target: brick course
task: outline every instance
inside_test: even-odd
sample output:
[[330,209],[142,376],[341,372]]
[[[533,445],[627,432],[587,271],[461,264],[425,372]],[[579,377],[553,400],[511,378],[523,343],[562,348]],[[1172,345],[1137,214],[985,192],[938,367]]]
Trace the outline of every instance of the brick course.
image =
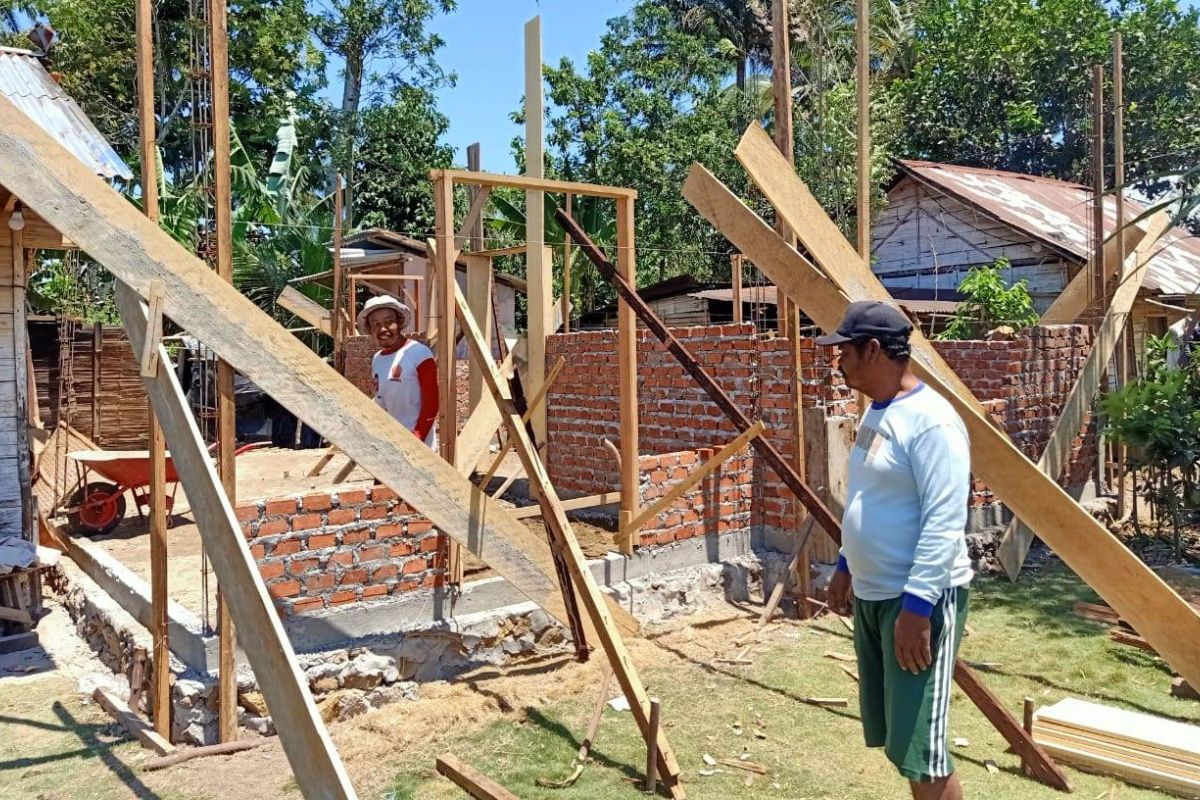
[[437,546],[438,537],[431,524],[384,486],[370,489],[313,493],[300,497],[267,500],[237,507],[238,518],[271,596],[283,613],[292,614],[439,585],[444,572]]

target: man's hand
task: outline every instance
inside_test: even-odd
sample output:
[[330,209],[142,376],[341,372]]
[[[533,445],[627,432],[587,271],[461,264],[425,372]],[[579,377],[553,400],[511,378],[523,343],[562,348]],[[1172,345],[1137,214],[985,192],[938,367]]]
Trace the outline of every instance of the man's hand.
[[836,614],[843,616],[849,616],[853,613],[852,600],[852,583],[850,573],[838,569],[834,574],[827,590],[827,598],[830,609]]
[[901,668],[915,675],[928,668],[932,662],[931,651],[931,626],[929,618],[907,610],[901,610],[895,624],[894,633],[895,655]]

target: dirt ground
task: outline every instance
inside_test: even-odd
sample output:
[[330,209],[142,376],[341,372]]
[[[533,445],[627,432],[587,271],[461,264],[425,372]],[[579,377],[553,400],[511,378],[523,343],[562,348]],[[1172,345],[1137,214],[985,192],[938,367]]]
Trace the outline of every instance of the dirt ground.
[[[237,495],[239,504],[261,499],[298,495],[329,488],[333,478],[347,462],[346,456],[338,455],[316,477],[307,477],[307,473],[323,451],[317,450],[298,451],[278,448],[263,448],[243,454],[236,461]],[[168,534],[168,592],[171,599],[199,616],[215,620],[216,581],[210,570],[207,581],[208,606],[204,604],[205,578],[201,555],[201,540],[184,491],[181,485],[176,492],[173,519]],[[148,526],[146,520],[137,516],[131,497],[127,497],[128,509],[125,521],[109,535],[93,537],[94,541],[146,581],[150,581]],[[571,514],[576,537],[587,558],[597,558],[614,549],[615,517],[610,521],[595,512]],[[495,574],[490,568],[468,555],[464,570],[466,581],[478,580]],[[356,468],[338,488],[358,488],[372,484],[373,477],[361,468]],[[520,505],[528,505],[527,481],[521,479],[514,482],[504,498]],[[503,464],[492,484],[492,492],[519,464],[511,454]],[[540,532],[545,529],[539,517],[524,520],[530,528]]]

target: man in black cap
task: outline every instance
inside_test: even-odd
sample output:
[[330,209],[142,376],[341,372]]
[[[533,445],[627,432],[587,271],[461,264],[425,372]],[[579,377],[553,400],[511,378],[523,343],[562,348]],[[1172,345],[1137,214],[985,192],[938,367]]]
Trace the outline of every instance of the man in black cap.
[[954,665],[968,607],[968,585],[973,575],[964,538],[970,488],[969,444],[965,427],[951,405],[914,375],[909,365],[911,324],[898,309],[881,302],[852,302],[836,332],[817,339],[817,344],[840,347],[839,367],[848,386],[867,395],[873,402],[862,418],[851,455],[840,560],[829,590],[830,607],[839,614],[854,613],[854,638],[859,669],[861,715],[867,747],[883,747],[886,755],[908,781],[916,800],[959,800],[963,795],[949,755],[947,729]]

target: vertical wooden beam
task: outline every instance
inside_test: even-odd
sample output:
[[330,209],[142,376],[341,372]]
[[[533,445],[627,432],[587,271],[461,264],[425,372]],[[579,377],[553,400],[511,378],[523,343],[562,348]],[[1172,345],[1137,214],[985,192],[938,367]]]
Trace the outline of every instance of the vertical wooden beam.
[[732,305],[732,321],[739,324],[743,322],[743,313],[742,302],[744,257],[739,253],[734,253],[730,255],[731,265]]
[[[342,175],[335,175],[332,251],[332,271],[333,293],[331,323],[331,331],[333,343],[334,367],[340,372],[344,371],[344,339],[347,334],[341,312],[344,302],[343,295],[345,282],[341,255],[341,241],[342,221],[344,213],[344,188]],[[356,315],[355,299],[350,297],[351,319]],[[349,333],[354,334],[352,328]]]
[[[639,413],[638,409],[636,319],[628,303],[620,303],[618,311],[618,358],[620,477],[621,501],[619,515],[619,530],[623,533],[618,543],[621,553],[632,554],[639,532],[629,525],[639,506]],[[636,288],[635,224],[633,200],[625,198],[616,201],[617,245],[618,250],[617,273],[632,287]]]
[[870,56],[870,0],[856,0],[856,75],[857,103],[857,249],[861,257],[869,263],[871,238],[870,206],[871,190],[870,80],[869,60]]
[[[1115,235],[1118,257],[1123,259],[1125,243],[1125,218],[1124,211],[1125,165],[1123,67],[1123,43],[1121,31],[1115,31],[1113,39],[1113,115],[1114,181],[1116,222]],[[1118,519],[1124,519],[1127,512],[1126,490],[1127,486],[1126,471],[1127,448],[1122,444],[1117,447],[1117,495],[1118,499],[1117,514]],[[1128,342],[1130,327],[1128,317],[1121,329],[1117,360],[1119,386],[1123,387],[1128,383],[1130,375],[1129,351]],[[1117,281],[1122,281],[1124,276],[1118,273]]]
[[[562,289],[561,302],[562,330],[565,334],[570,332],[571,286],[572,254],[572,239],[568,236],[563,236],[563,245]],[[568,215],[573,214],[573,194],[567,193],[565,199],[565,208]]]
[[436,353],[440,388],[438,434],[442,458],[454,464],[457,433],[457,386],[455,362],[455,335],[454,298],[456,285],[455,260],[457,249],[455,245],[453,187],[452,181],[440,177],[434,181],[436,244],[434,263],[437,274],[436,283],[438,287],[436,305],[431,313],[436,316],[438,337]]
[[[468,243],[471,250],[475,252],[484,248],[484,230],[483,213],[481,212],[472,222],[468,231]],[[467,151],[468,171],[481,171],[481,144],[477,142],[468,146]],[[483,189],[478,186],[472,185],[469,192],[472,206],[474,205],[479,194]]]
[[[792,97],[790,43],[790,19],[787,0],[773,0],[772,9],[773,47],[772,52],[775,123],[775,143],[790,166],[794,166],[793,110]],[[780,293],[777,298],[777,308],[786,319],[786,327],[782,322],[780,328],[786,331],[789,348],[789,374],[787,380],[792,389],[792,417],[791,434],[792,462],[798,474],[805,474],[805,447],[802,415],[803,401],[802,367],[798,308],[791,299]],[[799,592],[807,599],[810,592],[810,551],[807,538],[804,547],[799,548],[795,561]],[[781,216],[776,214],[776,229],[793,247],[796,239]],[[797,504],[795,524],[798,533],[806,515],[803,506]],[[808,602],[798,603],[802,618],[807,616]]]
[[[232,284],[232,200],[230,154],[230,125],[227,12],[226,0],[210,0],[209,12],[214,174],[214,225],[216,237],[216,269],[219,277]],[[217,604],[217,629],[219,640],[218,727],[219,742],[234,741],[237,737],[236,633],[222,588],[218,585]],[[232,366],[220,359],[217,365],[217,404],[218,472],[230,503],[236,505],[236,483],[234,452],[236,446],[234,376]]]
[[647,755],[644,791],[649,794],[655,794],[657,790],[657,782],[658,736],[659,732],[661,712],[660,701],[656,698],[650,698],[649,731],[646,737],[647,743]]
[[27,416],[28,388],[27,362],[24,355],[28,348],[25,314],[25,288],[27,282],[23,233],[25,225],[24,216],[13,212],[8,219],[10,234],[12,278],[11,306],[6,311],[11,312],[14,352],[14,390],[16,405],[12,418],[18,422],[16,428],[17,478],[20,493],[21,511],[20,528],[32,541],[36,541],[37,529],[33,513],[33,497],[31,489],[31,464],[28,428],[24,421]]
[[1104,175],[1104,115],[1103,92],[1103,67],[1095,64],[1092,71],[1093,139],[1092,145],[1093,189],[1093,234],[1094,238],[1092,262],[1095,298],[1100,308],[1104,309],[1107,294],[1104,270],[1104,211],[1103,196],[1105,184]]
[[[148,447],[150,463],[149,502],[148,514],[150,545],[152,664],[151,709],[153,725],[157,733],[169,741],[171,733],[171,718],[168,617],[168,591],[165,482],[165,446],[163,433],[152,404],[148,399]],[[137,0],[135,26],[137,45],[137,94],[141,166],[142,202],[144,214],[155,223],[160,219],[157,178],[156,120],[154,114],[154,95],[153,11],[152,0]],[[98,440],[100,423],[99,402],[100,361],[102,346],[102,327],[97,322],[93,336],[93,438]]]
[[[544,385],[546,372],[545,339],[553,299],[551,277],[552,260],[546,254],[544,191],[526,191],[526,219],[528,302],[528,385],[524,390],[530,395],[534,394]],[[525,175],[543,178],[543,147],[544,105],[542,71],[542,45],[540,15],[530,20],[524,27],[525,67],[525,112],[526,156]],[[531,422],[537,443],[545,443],[547,436],[547,417],[544,407],[536,410]]]

